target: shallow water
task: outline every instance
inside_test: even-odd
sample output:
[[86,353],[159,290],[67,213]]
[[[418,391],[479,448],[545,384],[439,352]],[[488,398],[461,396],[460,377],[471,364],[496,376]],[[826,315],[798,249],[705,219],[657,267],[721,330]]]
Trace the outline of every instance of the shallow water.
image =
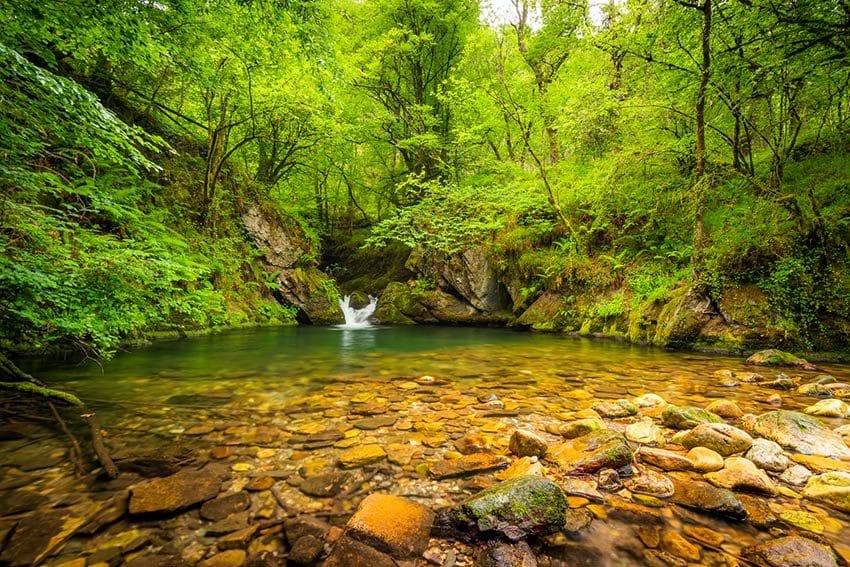
[[[655,392],[671,404],[703,406],[720,397],[736,401],[745,412],[759,413],[777,408],[767,398],[780,393],[783,409],[801,409],[817,400],[744,382],[735,388],[721,387],[716,370],[754,371],[737,358],[666,351],[611,342],[492,329],[424,327],[345,329],[326,327],[243,330],[158,344],[122,354],[102,366],[29,360],[23,368],[86,399],[97,412],[108,434],[107,443],[118,456],[185,443],[206,461],[213,446],[233,448],[223,462],[236,466],[230,490],[267,470],[305,476],[304,470],[332,471],[335,457],[347,448],[370,444],[415,447],[409,461],[385,466],[364,486],[357,486],[367,475],[355,469],[342,498],[311,498],[298,491],[296,478],[278,482],[274,494],[256,493],[253,508],[272,518],[304,512],[320,513],[341,524],[368,491],[378,490],[411,496],[435,509],[457,502],[493,481],[492,474],[440,481],[429,480],[422,465],[454,456],[454,441],[466,433],[480,433],[492,442],[494,452],[505,452],[511,431],[520,426],[542,432],[545,425],[566,421],[599,399],[629,398]],[[26,489],[47,496],[32,514],[58,506],[85,515],[91,503],[108,497],[117,488],[91,476],[76,481],[63,453],[67,444],[61,433],[42,426],[23,430],[25,437],[0,442],[0,500]],[[605,503],[588,529],[540,543],[541,562],[595,565],[653,564],[654,557],[638,534],[646,519],[607,510]],[[744,546],[770,537],[768,530],[719,520],[671,505],[660,509],[660,529],[677,532],[690,525],[709,527],[725,537],[720,547],[702,546],[702,564],[730,564]],[[832,542],[850,541],[846,516],[800,499],[783,496],[764,500],[776,516],[787,510],[804,510],[824,519],[823,537]],[[215,541],[203,535],[203,521],[190,511],[178,524],[145,525],[153,533],[174,532],[196,556],[212,553]],[[84,555],[110,536],[137,525],[124,517],[93,536],[76,536],[56,550],[62,560]],[[294,444],[293,439],[329,430],[347,433],[340,443],[310,450]],[[352,424],[370,414],[364,406],[378,406],[377,415],[395,417],[393,424],[361,430]],[[850,383],[850,366],[823,365],[818,372],[785,372],[802,376],[803,383],[824,372]],[[25,509],[0,520],[0,531],[31,512]],[[505,407],[491,408],[476,398],[494,393]],[[469,564],[471,549],[457,543],[458,564]],[[437,378],[435,385],[414,382],[424,375]],[[612,421],[611,426],[620,429],[634,419]],[[154,550],[159,540],[153,542],[132,554]],[[777,370],[756,369],[769,379]],[[827,419],[835,428],[848,420]],[[630,496],[610,494],[612,501]],[[773,528],[792,529],[780,522]]]

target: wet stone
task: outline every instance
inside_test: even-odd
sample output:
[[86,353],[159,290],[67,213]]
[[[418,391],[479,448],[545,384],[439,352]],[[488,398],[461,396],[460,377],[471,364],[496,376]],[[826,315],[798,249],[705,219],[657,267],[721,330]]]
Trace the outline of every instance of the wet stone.
[[51,514],[34,514],[25,518],[18,523],[10,540],[0,554],[0,563],[9,565],[13,567],[38,564],[57,549],[83,525],[85,519],[73,516],[62,516],[57,513]]
[[725,460],[724,469],[706,474],[705,478],[715,486],[747,492],[754,492],[769,495],[777,495],[777,489],[765,472],[759,469],[749,460],[739,457],[731,457]]
[[700,511],[725,517],[734,520],[743,520],[747,518],[747,513],[742,503],[734,493],[727,489],[715,487],[703,481],[688,479],[681,479],[673,478],[674,488],[674,493],[671,499],[674,503]]
[[509,544],[501,542],[492,542],[482,547],[476,555],[474,563],[474,567],[537,567],[538,563],[534,553],[526,542],[522,541],[513,544]]
[[247,547],[250,541],[258,530],[259,526],[255,525],[247,527],[224,536],[217,541],[217,545],[220,550],[239,549],[243,549]]
[[738,404],[733,401],[727,400],[716,400],[707,405],[705,410],[724,418],[736,419],[741,417],[744,413],[738,405]]
[[785,470],[780,476],[780,480],[789,484],[797,486],[805,484],[812,474],[806,467],[799,465],[792,465]]
[[592,409],[596,411],[601,417],[612,419],[632,416],[637,414],[637,406],[633,403],[625,399],[622,399],[611,402],[598,402],[592,405]]
[[844,512],[850,513],[850,473],[836,471],[810,477],[803,492],[804,496],[817,500]]
[[594,518],[591,512],[583,508],[576,509],[568,509],[565,513],[565,521],[562,529],[566,532],[573,533],[577,533],[582,531],[588,527],[592,522]]
[[468,433],[454,441],[454,445],[460,453],[465,455],[475,453],[483,453],[492,451],[493,449],[492,441],[484,436],[476,433]]
[[649,469],[645,469],[640,475],[634,476],[626,480],[624,484],[632,492],[654,496],[660,498],[667,498],[673,495],[674,489],[673,483],[667,476]]
[[837,567],[838,563],[833,552],[829,547],[805,538],[797,536],[786,536],[746,548],[743,552],[743,556],[750,561],[761,567]]
[[799,453],[817,455],[840,459],[850,459],[850,448],[844,443],[843,438],[826,427],[817,418],[798,412],[778,410],[765,413],[752,420],[752,429],[761,436],[774,441],[780,445],[791,449]]
[[33,510],[44,506],[50,501],[47,497],[41,494],[27,490],[18,490],[0,495],[0,515],[10,515]]
[[208,468],[199,471],[189,470],[184,470],[164,478],[156,478],[143,482],[132,487],[129,505],[129,514],[171,513],[197,504],[213,498],[218,494],[221,483],[221,477],[220,472]]
[[697,407],[682,407],[670,405],[666,408],[662,414],[662,421],[665,426],[675,429],[691,429],[701,424],[708,423],[723,423],[723,419],[712,413]]
[[305,535],[294,542],[288,554],[287,560],[299,565],[308,565],[314,563],[324,550],[324,542],[320,539],[312,535]]
[[687,457],[693,464],[693,470],[703,473],[718,471],[724,467],[724,460],[722,456],[716,452],[706,447],[694,447],[687,453]]
[[321,540],[325,539],[331,527],[329,524],[318,518],[305,515],[289,519],[284,522],[284,529],[286,537],[290,544],[307,535],[311,535]]
[[224,551],[214,555],[198,563],[198,567],[241,567],[245,562],[247,556],[245,551],[240,549],[234,549],[232,550]]
[[562,471],[569,474],[593,473],[605,468],[617,469],[629,465],[632,461],[632,454],[627,442],[621,434],[608,430],[600,430],[553,447],[547,453],[546,460],[557,464]]
[[765,439],[759,438],[754,440],[752,446],[747,452],[745,456],[757,466],[765,470],[773,472],[781,472],[787,469],[790,463],[788,457],[786,457],[781,447],[776,442]]
[[347,469],[352,468],[358,468],[384,460],[387,456],[386,451],[379,445],[372,444],[355,447],[342,452],[339,456],[339,465],[343,468]]
[[363,430],[374,430],[385,427],[389,427],[395,424],[397,417],[389,416],[385,417],[375,417],[362,419],[355,422],[353,424],[355,428]]
[[244,488],[249,491],[256,492],[267,490],[271,488],[275,484],[276,480],[269,476],[259,476],[251,480]]
[[499,533],[512,540],[518,540],[530,535],[548,535],[561,529],[565,522],[567,503],[564,493],[556,484],[547,479],[534,476],[525,476],[500,483],[477,494],[449,512],[447,516],[448,523],[462,534],[489,533]]
[[498,455],[482,454],[472,454],[462,456],[456,459],[433,462],[429,464],[428,469],[429,474],[437,480],[462,476],[477,473],[497,470],[506,468],[510,464],[510,460],[506,457]]
[[594,431],[601,430],[605,428],[604,422],[597,418],[583,418],[557,427],[553,434],[559,434],[568,439],[572,439],[586,435]]
[[663,449],[642,447],[637,454],[640,461],[652,465],[656,466],[666,471],[688,471],[693,469],[693,463],[683,454]]
[[434,514],[425,506],[403,498],[384,494],[371,494],[362,501],[357,510],[347,524],[346,529],[347,535],[368,544],[397,558],[413,557],[421,554],[427,548]]
[[248,526],[249,516],[249,512],[245,511],[239,513],[233,514],[223,520],[214,523],[206,527],[205,532],[207,536],[220,536],[244,529]]
[[681,440],[681,444],[689,449],[700,446],[708,448],[722,455],[726,456],[745,451],[751,447],[753,440],[751,436],[744,431],[728,424],[712,423],[706,423],[697,426],[686,433]]
[[397,567],[396,561],[390,556],[352,538],[347,536],[342,536],[335,544],[332,551],[323,565],[323,567]]
[[534,456],[539,457],[543,457],[546,453],[548,449],[548,444],[542,437],[532,432],[524,430],[518,429],[512,435],[509,442],[509,450],[515,455],[522,457],[529,457]]
[[701,557],[700,548],[688,541],[677,532],[668,530],[663,532],[661,539],[661,545],[663,550],[674,556],[689,562],[698,562]]
[[238,492],[205,502],[202,506],[200,512],[201,517],[207,520],[214,521],[219,521],[224,519],[232,514],[247,510],[250,506],[250,498],[247,492]]
[[300,483],[299,488],[302,492],[310,496],[322,498],[334,497],[341,491],[344,485],[349,479],[351,475],[347,473],[331,472],[309,477]]

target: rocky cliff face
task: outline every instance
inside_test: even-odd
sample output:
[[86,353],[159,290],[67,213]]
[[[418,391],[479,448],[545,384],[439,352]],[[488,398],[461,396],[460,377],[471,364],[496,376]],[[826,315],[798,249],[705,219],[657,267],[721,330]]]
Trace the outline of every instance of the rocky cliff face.
[[335,288],[333,281],[317,267],[310,241],[297,223],[278,214],[264,210],[253,204],[242,216],[243,225],[255,245],[262,253],[261,261],[265,270],[273,275],[279,288],[276,292],[277,299],[287,305],[298,308],[297,319],[301,322],[317,324],[334,323],[342,320],[342,314],[333,296]]
[[453,255],[419,249],[412,250],[405,267],[418,277],[415,281],[390,283],[382,294],[376,313],[376,318],[385,323],[427,323],[497,325],[506,324],[510,318],[511,298],[500,278],[500,274],[494,269],[483,248],[475,247]]

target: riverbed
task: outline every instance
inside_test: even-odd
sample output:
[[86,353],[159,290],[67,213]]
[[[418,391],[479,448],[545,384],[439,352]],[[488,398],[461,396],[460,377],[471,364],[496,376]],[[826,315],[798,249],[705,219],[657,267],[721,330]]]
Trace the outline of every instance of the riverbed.
[[[662,405],[640,405],[636,413],[622,417],[602,416],[605,427],[621,434],[629,425],[648,420],[657,425],[664,439],[649,443],[627,441],[636,457],[613,484],[600,485],[597,473],[580,476],[587,490],[575,490],[573,476],[545,456],[520,459],[507,447],[515,429],[529,430],[553,448],[570,440],[562,432],[579,419],[595,419],[594,406],[654,394],[670,405],[704,408],[719,399],[734,402],[744,414],[761,415],[778,409],[799,411],[819,401],[797,388],[829,374],[839,383],[850,382],[849,366],[826,364],[816,370],[757,368],[732,357],[677,352],[555,335],[519,333],[500,329],[421,327],[378,327],[350,330],[330,326],[241,330],[154,345],[122,353],[105,364],[29,360],[22,363],[27,371],[86,400],[100,418],[108,446],[123,474],[111,481],[94,469],[78,478],[68,457],[68,439],[53,423],[6,416],[0,446],[0,540],[5,546],[0,558],[10,563],[79,561],[142,565],[147,558],[193,564],[225,554],[232,563],[264,557],[268,564],[282,564],[292,545],[285,537],[285,521],[310,515],[342,531],[363,498],[372,492],[398,495],[440,513],[510,476],[506,469],[547,476],[566,488],[569,525],[550,535],[528,539],[540,565],[631,565],[684,564],[727,565],[745,563],[747,547],[795,533],[832,547],[841,556],[850,556],[850,524],[846,513],[802,495],[803,486],[782,481],[780,471],[766,471],[776,494],[738,490],[749,519],[734,520],[630,489],[629,478],[649,469],[681,483],[705,481],[700,473],[668,470],[640,461],[642,445],[688,452],[671,440],[676,431],[661,424]],[[202,500],[178,509],[136,513],[127,508],[128,492],[151,479],[212,467],[219,476],[218,497],[244,493],[228,514],[203,513]],[[472,565],[481,544],[442,536],[431,538],[418,564]],[[472,453],[493,457],[493,466],[442,476],[440,463],[464,461]],[[22,540],[45,517],[63,518],[56,527]],[[850,423],[848,418],[821,418],[831,430]],[[334,552],[327,541],[314,562]],[[788,386],[776,390],[778,374],[786,374]],[[244,541],[225,540],[244,529]],[[332,530],[325,534],[333,543],[341,532]],[[741,416],[724,420],[741,426]],[[84,443],[86,431],[74,429]]]

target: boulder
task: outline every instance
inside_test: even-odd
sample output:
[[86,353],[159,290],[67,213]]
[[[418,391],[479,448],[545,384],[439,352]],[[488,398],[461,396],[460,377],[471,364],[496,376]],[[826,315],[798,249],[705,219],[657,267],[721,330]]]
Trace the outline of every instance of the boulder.
[[610,430],[599,430],[550,448],[545,460],[555,463],[566,474],[582,474],[595,473],[604,468],[617,469],[632,464],[633,456],[626,440],[621,434]]
[[745,451],[751,447],[753,440],[749,434],[742,430],[724,423],[705,423],[699,425],[686,433],[680,441],[683,446],[690,449],[696,447],[706,447],[722,455],[726,456]]
[[705,409],[707,411],[724,418],[737,419],[744,415],[743,411],[734,401],[726,400],[719,400],[712,401]]
[[817,368],[807,361],[792,354],[776,349],[767,349],[755,353],[746,360],[746,364],[761,366],[783,366],[799,368],[807,370],[814,370]]
[[669,405],[662,414],[662,423],[667,427],[675,429],[691,429],[703,423],[724,423],[722,418],[712,413],[700,408],[690,406],[682,407],[673,405]]
[[753,441],[752,445],[745,455],[745,457],[754,463],[758,467],[771,472],[780,473],[788,468],[790,461],[785,455],[780,445],[773,441],[766,439],[758,438]]
[[739,457],[729,457],[724,464],[724,468],[718,471],[705,474],[705,478],[712,484],[718,487],[748,492],[754,492],[773,496],[778,493],[777,488],[765,472],[759,469],[749,460]]
[[360,504],[357,510],[347,524],[345,534],[397,558],[411,558],[422,554],[428,545],[431,528],[435,515],[425,506],[400,497],[383,494],[370,494]]
[[835,471],[813,476],[808,479],[803,494],[806,497],[817,500],[844,512],[850,513],[850,473],[846,472]]
[[567,502],[564,492],[553,481],[537,476],[525,476],[500,483],[479,493],[448,513],[448,520],[451,525],[462,533],[467,532],[474,534],[500,534],[514,541],[533,535],[540,536],[551,534],[564,527]]
[[518,429],[512,435],[509,442],[509,449],[513,454],[521,457],[532,456],[543,457],[546,453],[548,449],[548,444],[542,437],[532,432]]
[[129,514],[162,514],[175,512],[214,498],[218,495],[222,480],[220,471],[208,468],[200,470],[194,470],[186,469],[169,476],[147,480],[132,487],[129,505]]
[[839,567],[833,551],[827,546],[799,536],[792,535],[774,539],[766,542],[745,548],[742,553],[743,557],[760,567]]
[[817,419],[802,413],[782,410],[778,410],[765,413],[753,420],[751,425],[752,429],[756,434],[774,441],[784,447],[789,448],[799,453],[825,456],[840,459],[850,459],[850,448],[844,443],[843,438],[826,427]]
[[564,296],[553,292],[545,292],[538,298],[517,318],[511,324],[521,328],[529,328],[538,331],[554,331],[560,329],[563,323],[563,317],[562,313],[564,305]]

